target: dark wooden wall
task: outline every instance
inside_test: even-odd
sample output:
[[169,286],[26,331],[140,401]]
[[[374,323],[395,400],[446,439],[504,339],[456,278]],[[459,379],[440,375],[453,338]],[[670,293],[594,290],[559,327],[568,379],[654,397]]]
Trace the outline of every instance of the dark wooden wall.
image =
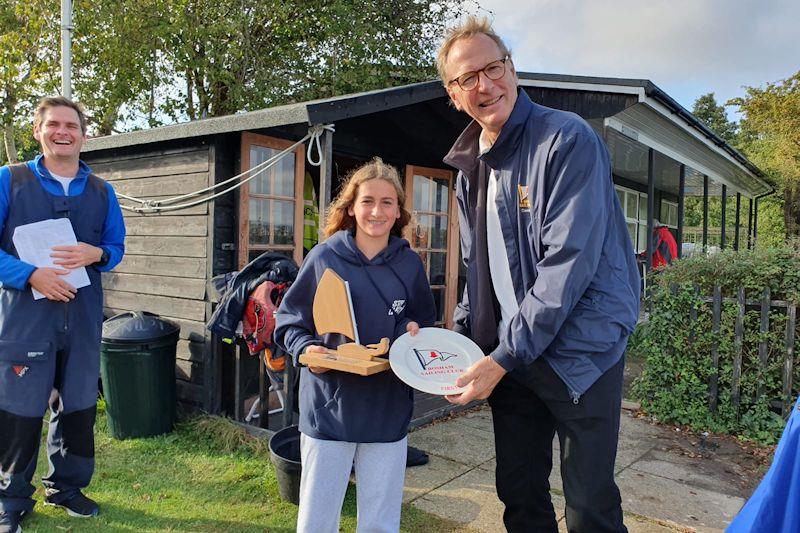
[[[201,204],[187,209],[145,215],[123,211],[127,230],[126,253],[121,263],[111,272],[103,275],[104,297],[104,313],[109,316],[125,311],[142,310],[152,312],[178,323],[181,328],[176,367],[179,401],[191,408],[209,408],[212,401],[213,390],[207,390],[212,373],[206,373],[211,357],[209,346],[210,337],[204,326],[210,311],[207,294],[207,279],[211,269],[213,228],[213,220],[209,215],[209,204]],[[204,142],[187,146],[100,154],[88,153],[83,157],[97,175],[111,182],[117,192],[139,198],[152,199],[165,198],[203,189],[216,180],[212,149]]]

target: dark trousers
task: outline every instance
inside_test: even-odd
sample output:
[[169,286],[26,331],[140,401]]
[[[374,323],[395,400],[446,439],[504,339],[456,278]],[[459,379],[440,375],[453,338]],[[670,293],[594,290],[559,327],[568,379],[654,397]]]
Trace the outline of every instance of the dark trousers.
[[545,533],[558,531],[555,513],[550,496],[548,479],[552,468],[552,444],[554,435],[559,434],[561,469],[566,507],[567,531],[581,533],[628,532],[623,523],[620,494],[614,479],[614,467],[617,448],[624,358],[611,368],[574,404],[566,386],[542,357],[524,371],[515,371],[502,379],[488,400],[492,409],[497,459],[496,482],[498,496],[505,506],[503,519],[506,528],[510,533],[527,532]]
[[[57,503],[67,499],[89,484],[94,470],[94,427],[99,369],[99,343],[89,344],[82,336],[53,343],[48,342],[34,343],[0,341],[0,511],[31,511],[34,505],[32,479],[35,473],[42,431],[43,415],[49,404],[51,413],[46,444],[49,470],[42,480],[49,500]],[[50,398],[53,387],[59,394]],[[29,353],[38,354],[31,360]]]

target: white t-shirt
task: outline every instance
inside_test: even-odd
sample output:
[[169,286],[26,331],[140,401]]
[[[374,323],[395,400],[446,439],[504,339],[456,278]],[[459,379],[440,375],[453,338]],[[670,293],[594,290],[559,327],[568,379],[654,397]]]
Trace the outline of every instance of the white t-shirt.
[[[496,198],[499,185],[496,173],[493,169],[488,177],[487,192],[487,240],[490,271],[495,294],[501,309],[501,317],[498,327],[498,337],[502,336],[514,315],[520,310],[517,302],[510,270],[507,252],[497,209]],[[481,153],[489,148],[484,141],[483,135],[481,135],[480,142]]]
[[56,180],[61,183],[64,190],[65,195],[69,195],[69,186],[74,177],[68,177],[57,175],[51,172],[50,175]]

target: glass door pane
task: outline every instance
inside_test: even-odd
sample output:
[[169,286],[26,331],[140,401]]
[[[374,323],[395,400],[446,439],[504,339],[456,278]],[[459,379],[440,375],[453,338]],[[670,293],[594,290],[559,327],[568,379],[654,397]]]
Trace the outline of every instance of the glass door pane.
[[450,283],[451,270],[457,269],[457,265],[451,265],[451,255],[458,255],[457,236],[450,236],[450,223],[457,214],[451,212],[451,194],[453,180],[451,172],[437,169],[423,169],[419,167],[408,167],[406,175],[407,196],[411,201],[408,207],[412,214],[412,221],[407,234],[412,247],[421,257],[434,297],[436,308],[436,324],[443,326],[452,318],[452,309],[457,281],[457,271],[454,277],[454,281]]

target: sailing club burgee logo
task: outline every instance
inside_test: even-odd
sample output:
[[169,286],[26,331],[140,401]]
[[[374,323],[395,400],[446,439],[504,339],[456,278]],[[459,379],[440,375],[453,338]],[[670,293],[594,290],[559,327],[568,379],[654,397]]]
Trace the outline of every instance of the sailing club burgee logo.
[[432,349],[421,350],[413,349],[423,371],[428,369],[434,362],[443,362],[447,360],[458,356],[458,354]]
[[29,367],[25,365],[13,365],[12,368],[16,375],[20,378],[24,376],[28,371]]

